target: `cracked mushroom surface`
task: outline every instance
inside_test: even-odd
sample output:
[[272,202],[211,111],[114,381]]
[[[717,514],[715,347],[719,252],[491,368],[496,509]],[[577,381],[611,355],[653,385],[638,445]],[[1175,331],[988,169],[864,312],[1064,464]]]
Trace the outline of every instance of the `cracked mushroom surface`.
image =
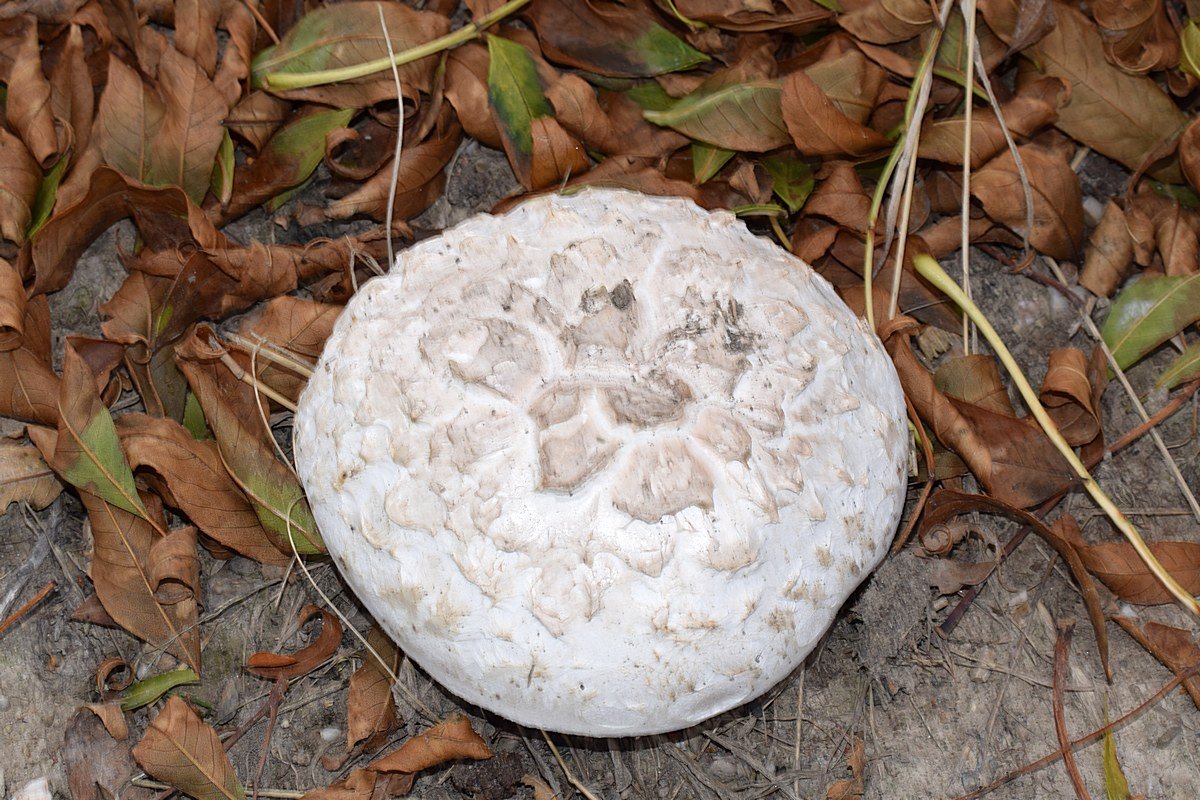
[[479,216],[403,252],[390,274],[367,282],[342,313],[295,415],[295,459],[323,536],[343,576],[386,631],[427,673],[460,698],[527,726],[589,736],[639,735],[685,728],[760,695],[798,666],[828,628],[841,604],[883,557],[894,533],[905,495],[908,440],[902,393],[892,365],[878,341],[809,266],[749,231],[732,214],[708,212],[683,199],[594,189],[531,199],[503,216]]

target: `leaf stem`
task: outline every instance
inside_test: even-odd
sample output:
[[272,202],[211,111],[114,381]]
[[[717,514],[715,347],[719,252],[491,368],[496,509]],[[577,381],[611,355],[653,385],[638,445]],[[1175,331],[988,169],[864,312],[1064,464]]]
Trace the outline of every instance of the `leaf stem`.
[[1037,395],[998,334],[984,314],[932,257],[923,254],[914,257],[914,266],[917,272],[956,303],[971,319],[990,345],[1012,378],[1022,397],[1048,437],[1070,464],[1088,493],[1130,543],[1148,569],[1179,602],[1195,616],[1200,617],[1200,603],[1169,574],[1150,549],[1136,528],[1098,484],[1082,461],[1066,441],[1040,402]]
[[416,61],[442,51],[454,48],[478,37],[483,31],[506,18],[528,4],[531,0],[511,0],[479,20],[446,35],[389,57],[327,70],[299,73],[276,72],[263,75],[263,86],[270,91],[286,91],[352,80]]

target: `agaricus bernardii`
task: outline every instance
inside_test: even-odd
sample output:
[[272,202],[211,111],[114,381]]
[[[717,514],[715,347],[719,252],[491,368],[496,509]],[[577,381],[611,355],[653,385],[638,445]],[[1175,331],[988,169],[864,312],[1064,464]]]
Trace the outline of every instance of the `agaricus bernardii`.
[[576,194],[539,196],[500,216],[479,215],[402,253],[389,275],[366,282],[342,313],[295,414],[295,460],[320,529],[342,575],[383,628],[429,675],[462,699],[529,727],[592,736],[627,736],[682,729],[757,697],[796,668],[824,634],[842,603],[886,554],[904,502],[908,441],[904,402],[895,370],[877,339],[808,265],[749,231],[730,213],[704,211],[689,201],[590,188]]

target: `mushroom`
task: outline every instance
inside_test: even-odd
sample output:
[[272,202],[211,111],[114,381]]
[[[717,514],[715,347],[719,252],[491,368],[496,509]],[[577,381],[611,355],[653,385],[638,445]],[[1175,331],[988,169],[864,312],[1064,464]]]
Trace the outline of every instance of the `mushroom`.
[[405,251],[391,272],[364,285],[341,315],[295,413],[295,460],[319,526],[341,574],[384,629],[429,675],[462,699],[526,726],[588,736],[638,735],[681,729],[751,700],[796,669],[825,632],[842,603],[884,556],[903,508],[908,447],[903,398],[895,370],[877,339],[808,265],[748,231],[731,213],[706,211],[685,200],[596,188],[532,199],[501,216],[481,215]]

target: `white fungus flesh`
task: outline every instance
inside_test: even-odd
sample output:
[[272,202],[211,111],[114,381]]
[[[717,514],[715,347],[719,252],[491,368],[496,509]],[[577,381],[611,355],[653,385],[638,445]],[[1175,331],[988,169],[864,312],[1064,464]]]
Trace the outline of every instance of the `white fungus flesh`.
[[589,736],[627,736],[682,729],[757,697],[798,666],[830,625],[840,605],[881,560],[894,533],[904,500],[907,435],[902,394],[894,369],[878,341],[809,266],[750,232],[729,213],[709,213],[684,200],[593,188],[575,195],[539,196],[500,216],[478,216],[404,252],[390,274],[366,283],[343,312],[296,412],[295,457],[321,532],[346,581],[393,639],[438,682],[465,700],[526,726]]

